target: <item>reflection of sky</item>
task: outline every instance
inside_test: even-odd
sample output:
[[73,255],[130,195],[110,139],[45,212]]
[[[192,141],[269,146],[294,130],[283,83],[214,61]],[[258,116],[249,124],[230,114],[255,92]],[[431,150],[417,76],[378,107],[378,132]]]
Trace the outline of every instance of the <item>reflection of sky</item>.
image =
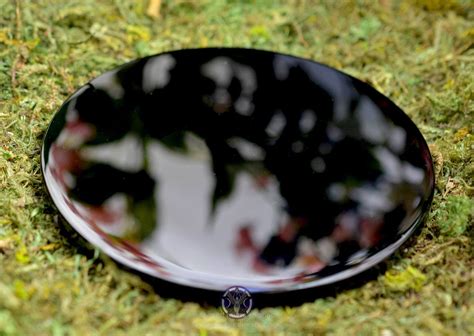
[[251,175],[244,172],[240,173],[236,179],[234,192],[218,205],[215,215],[211,219],[211,198],[214,182],[210,161],[170,151],[156,141],[150,144],[148,151],[150,166],[156,168],[151,174],[159,181],[156,193],[158,201],[158,229],[144,244],[145,248],[184,267],[208,273],[248,277],[258,275],[251,268],[251,255],[237,255],[234,248],[239,229],[247,225],[252,227],[253,237],[257,245],[263,246],[284,220],[280,204],[276,198],[279,194],[277,182],[273,179],[265,189],[258,189]]

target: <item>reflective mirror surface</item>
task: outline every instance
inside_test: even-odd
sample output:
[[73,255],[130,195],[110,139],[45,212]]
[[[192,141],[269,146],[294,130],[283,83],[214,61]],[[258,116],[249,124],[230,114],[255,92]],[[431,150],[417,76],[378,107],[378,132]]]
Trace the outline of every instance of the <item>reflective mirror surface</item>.
[[117,261],[137,270],[167,281],[202,289],[223,290],[231,286],[243,286],[253,292],[278,292],[326,285],[355,275],[382,261],[405,241],[421,221],[431,202],[434,181],[431,157],[426,143],[413,123],[394,103],[363,82],[326,66],[304,59],[259,50],[214,48],[176,51],[136,60],[95,78],[68,98],[55,116],[46,135],[42,152],[42,168],[47,189],[63,217],[83,236]]

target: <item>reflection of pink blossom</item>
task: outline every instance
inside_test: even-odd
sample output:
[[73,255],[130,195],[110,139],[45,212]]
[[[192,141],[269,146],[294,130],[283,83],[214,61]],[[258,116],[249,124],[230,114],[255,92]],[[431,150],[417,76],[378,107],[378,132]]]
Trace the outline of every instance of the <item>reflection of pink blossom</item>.
[[66,204],[69,208],[69,210],[80,218],[84,220],[85,221],[87,221],[87,218],[81,214],[70,199],[66,197],[63,197],[63,199]]
[[277,285],[285,283],[288,280],[284,279],[273,279],[275,280],[271,280],[267,281],[268,284]]
[[331,235],[331,236],[336,242],[340,242],[352,240],[353,236],[354,237],[353,233],[344,226],[342,225],[336,225]]
[[269,273],[270,267],[270,266],[263,261],[257,256],[255,256],[252,263],[252,269],[258,273],[262,274],[266,274]]
[[95,131],[92,125],[77,120],[67,122],[57,142],[52,144],[51,149],[51,155],[54,159],[55,163],[52,173],[62,186],[66,188],[66,173],[77,173],[82,169],[83,163],[80,154],[80,146],[94,135]]
[[337,217],[336,224],[331,234],[331,238],[336,242],[339,243],[343,242],[357,239],[357,237],[359,230],[358,228],[360,219],[359,215],[354,212],[350,211],[344,213]]
[[[153,269],[164,276],[170,276],[171,274],[165,270],[164,266],[154,260],[144,253],[143,253],[139,244],[108,234],[102,230],[94,219],[81,213],[73,203],[67,198],[63,199],[71,211],[79,217],[88,223],[89,227],[102,239],[106,242],[109,247],[119,252],[128,259],[133,258],[133,260],[141,263]],[[124,255],[124,252],[133,256],[134,257]]]
[[336,242],[341,243],[347,241],[356,240],[362,248],[369,248],[377,244],[381,238],[380,231],[382,229],[383,223],[382,219],[361,217],[353,213],[346,213],[339,217],[339,218],[330,237]]
[[279,237],[282,241],[286,242],[290,242],[294,241],[297,235],[301,228],[302,227],[306,224],[307,220],[307,219],[300,217],[298,218],[290,218],[286,223],[281,229],[279,232]]
[[298,258],[298,263],[303,266],[305,270],[305,274],[311,273],[315,273],[319,271],[327,265],[320,260],[314,255],[304,255],[299,257]]
[[253,240],[252,236],[251,227],[249,226],[245,226],[241,228],[240,228],[238,232],[238,235],[237,240],[235,246],[236,251],[238,254],[242,253],[246,251],[250,251],[254,254],[257,254],[258,250],[258,249]]
[[258,189],[265,189],[270,183],[270,181],[271,179],[269,174],[264,173],[256,176],[254,178],[255,183]]
[[59,146],[53,143],[52,148],[52,155],[55,161],[55,166],[59,168],[62,173],[67,172],[72,172],[77,171],[80,167],[82,162],[78,150],[67,149]]
[[123,214],[116,211],[117,210],[110,209],[104,206],[88,206],[87,211],[90,217],[91,218],[103,224],[112,224],[115,222],[119,221],[123,216]]
[[368,248],[373,246],[377,244],[381,238],[380,233],[383,224],[383,220],[363,218],[360,224],[361,235],[359,240],[359,244],[364,248]]
[[269,266],[259,258],[259,255],[261,248],[256,245],[253,239],[252,234],[252,226],[247,225],[240,228],[237,234],[237,239],[235,245],[235,249],[237,254],[241,254],[245,252],[249,252],[252,256],[253,260],[251,265],[252,269],[258,273],[268,273],[269,269]]
[[76,136],[81,139],[82,139],[82,143],[89,139],[95,134],[94,129],[91,125],[78,120],[74,121],[68,121],[64,129],[64,130],[72,135]]
[[[237,238],[235,244],[235,249],[237,254],[241,254],[249,251],[252,257],[251,268],[256,272],[262,274],[270,274],[275,265],[270,264],[261,258],[261,253],[272,243],[270,242],[265,246],[257,246],[252,236],[253,234],[251,226],[247,225],[240,228],[237,234]],[[303,226],[307,223],[307,220],[303,218],[289,218],[274,238],[284,244],[291,244],[298,238],[298,234]],[[325,266],[320,260],[313,256],[305,255],[297,255],[295,261],[298,264],[302,265],[309,273],[317,272]]]
[[[79,171],[83,163],[77,150],[64,149],[54,144],[51,152],[56,164],[52,173],[53,175],[64,189],[69,189],[68,185],[66,184],[65,177],[67,173]],[[72,210],[83,219],[87,221],[92,220],[107,224],[112,224],[120,219],[124,215],[114,210],[110,209],[105,206],[88,206],[83,208],[84,215],[79,214],[69,199],[65,198],[65,201]]]
[[82,162],[79,152],[76,150],[66,149],[55,144],[53,144],[51,148],[51,155],[55,161],[55,165],[51,172],[53,176],[57,179],[61,186],[66,187],[66,174],[70,172],[76,172],[80,169]]

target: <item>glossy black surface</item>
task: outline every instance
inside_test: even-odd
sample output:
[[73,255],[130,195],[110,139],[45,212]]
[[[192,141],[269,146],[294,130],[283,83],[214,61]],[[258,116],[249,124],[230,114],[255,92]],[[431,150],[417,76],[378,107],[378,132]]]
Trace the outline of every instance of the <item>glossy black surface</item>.
[[96,78],[81,88],[66,101],[54,118],[46,135],[42,155],[42,165],[45,182],[54,202],[65,219],[83,236],[118,261],[141,272],[182,285],[213,290],[224,290],[231,286],[243,286],[254,292],[274,292],[321,286],[355,275],[383,260],[401,245],[421,221],[431,202],[434,180],[430,153],[419,131],[406,115],[388,99],[366,84],[326,66],[298,58],[264,51],[241,49],[197,49],[176,51],[133,61]]

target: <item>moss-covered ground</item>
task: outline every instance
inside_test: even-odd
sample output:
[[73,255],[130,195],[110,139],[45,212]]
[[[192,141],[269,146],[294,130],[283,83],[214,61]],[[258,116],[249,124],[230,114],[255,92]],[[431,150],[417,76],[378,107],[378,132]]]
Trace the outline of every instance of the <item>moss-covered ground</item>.
[[[149,0],[79,0],[67,1],[45,0],[0,0],[0,335],[76,335],[102,334],[157,335],[173,334],[200,335],[303,335],[318,334],[353,335],[474,335],[473,181],[474,175],[473,147],[474,79],[474,6],[470,0],[375,0],[371,1],[255,0],[238,1],[206,0],[199,1],[163,0],[159,13],[149,6]],[[119,267],[101,253],[83,253],[74,242],[64,236],[57,221],[57,213],[43,188],[39,156],[42,137],[53,115],[64,99],[79,86],[104,71],[134,58],[173,49],[206,46],[241,46],[275,50],[321,61],[363,79],[390,97],[414,119],[430,145],[436,166],[437,185],[432,209],[419,235],[387,261],[386,272],[357,288],[343,291],[334,297],[321,298],[300,306],[268,308],[252,311],[248,317],[238,322],[227,319],[218,309],[161,297],[143,280]]]

